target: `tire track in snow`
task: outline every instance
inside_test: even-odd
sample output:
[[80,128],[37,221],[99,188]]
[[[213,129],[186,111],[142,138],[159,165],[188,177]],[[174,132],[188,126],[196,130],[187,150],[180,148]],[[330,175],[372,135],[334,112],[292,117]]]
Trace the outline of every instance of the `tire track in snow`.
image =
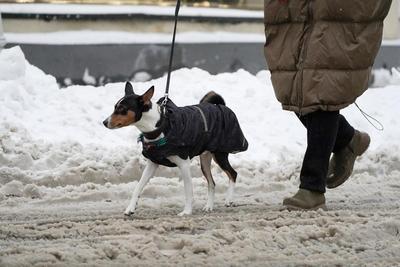
[[149,209],[139,209],[136,218],[127,219],[112,210],[93,216],[93,211],[82,215],[82,209],[73,214],[59,214],[59,222],[51,218],[51,213],[27,215],[21,214],[16,216],[14,221],[2,221],[0,225],[0,263],[17,266],[21,259],[32,264],[54,264],[67,266],[95,262],[101,265],[134,263],[147,265],[152,264],[170,265],[179,264],[211,265],[211,262],[226,264],[250,263],[256,265],[290,265],[299,263],[312,265],[349,263],[371,265],[378,263],[388,266],[398,261],[400,253],[400,212],[397,205],[371,208],[367,205],[362,204],[351,208],[333,209],[329,211],[295,212],[282,211],[280,206],[252,205],[233,208],[218,207],[213,214],[197,214],[183,219],[174,215],[179,209],[158,210],[149,212]]

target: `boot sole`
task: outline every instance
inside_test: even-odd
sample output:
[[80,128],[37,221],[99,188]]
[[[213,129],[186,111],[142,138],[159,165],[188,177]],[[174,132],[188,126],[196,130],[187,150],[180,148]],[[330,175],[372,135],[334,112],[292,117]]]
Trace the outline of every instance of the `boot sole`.
[[[337,180],[333,183],[328,184],[325,186],[329,189],[333,189],[338,187],[347,181],[353,172],[354,164],[353,165],[350,173],[346,174],[342,179],[338,180]],[[362,155],[367,151],[370,145],[371,140],[369,135],[366,135],[366,140],[367,144],[364,149],[360,150],[355,153],[357,157],[361,156]]]
[[[333,189],[338,187],[347,181],[350,177],[352,173],[352,170],[349,174],[348,172],[342,179],[340,179],[333,182],[335,183],[327,183],[326,187],[329,189]],[[354,164],[352,168],[353,171],[354,166]]]
[[335,183],[327,184],[326,183],[326,188],[331,189],[333,189],[340,186],[346,182],[350,177],[353,172],[352,172],[348,174],[346,174],[346,176],[342,178],[344,179],[336,180]]
[[292,211],[314,211],[320,209],[324,210],[326,211],[327,209],[326,204],[322,204],[311,208],[302,208],[297,206],[289,205],[283,205],[285,206],[287,210]]

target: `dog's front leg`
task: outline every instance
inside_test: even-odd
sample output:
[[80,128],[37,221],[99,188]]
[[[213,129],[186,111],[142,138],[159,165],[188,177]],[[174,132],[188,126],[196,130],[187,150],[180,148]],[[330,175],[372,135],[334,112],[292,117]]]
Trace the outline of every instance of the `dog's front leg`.
[[193,191],[192,180],[190,170],[190,159],[186,159],[184,160],[177,156],[173,156],[168,158],[170,161],[174,163],[179,167],[181,174],[182,179],[184,183],[185,199],[185,204],[184,209],[180,214],[179,212],[178,216],[191,215],[192,213],[193,195]]
[[134,214],[136,207],[137,202],[140,195],[144,187],[149,181],[151,177],[153,177],[156,170],[158,166],[159,165],[154,163],[148,159],[147,164],[141,177],[138,183],[135,188],[129,205],[126,209],[124,213],[124,214],[129,216],[130,215]]

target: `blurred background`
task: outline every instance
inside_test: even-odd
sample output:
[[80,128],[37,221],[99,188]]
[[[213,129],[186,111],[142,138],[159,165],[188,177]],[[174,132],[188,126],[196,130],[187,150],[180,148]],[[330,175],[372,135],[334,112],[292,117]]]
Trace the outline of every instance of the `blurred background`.
[[[0,24],[0,46],[10,47],[20,45],[30,63],[55,76],[60,85],[82,84],[101,85],[105,83],[129,80],[144,81],[160,77],[167,71],[168,59],[173,27],[175,1],[133,0],[109,1],[101,0],[9,0],[0,2],[0,10],[2,17]],[[173,69],[185,67],[191,68],[196,67],[206,70],[213,74],[244,69],[254,74],[267,68],[263,55],[264,36],[263,13],[263,0],[225,0],[203,1],[183,0],[179,18],[176,50]],[[398,1],[393,1],[392,9],[386,21],[383,45],[374,67],[388,69],[400,66],[400,49],[399,6]]]

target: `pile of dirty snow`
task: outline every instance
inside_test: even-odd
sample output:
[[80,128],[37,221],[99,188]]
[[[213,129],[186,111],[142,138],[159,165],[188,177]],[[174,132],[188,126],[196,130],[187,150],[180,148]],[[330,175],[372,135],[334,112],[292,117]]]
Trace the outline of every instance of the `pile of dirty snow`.
[[[103,87],[76,86],[60,89],[54,78],[27,63],[19,47],[0,52],[0,266],[78,266],[82,265],[111,266],[149,265],[156,266],[197,265],[306,266],[393,266],[398,265],[400,252],[399,232],[400,228],[400,157],[398,152],[400,148],[400,88],[395,79],[389,79],[385,88],[368,90],[358,101],[359,106],[386,126],[383,132],[376,131],[353,105],[342,112],[355,127],[369,132],[372,138],[371,148],[357,163],[351,179],[338,189],[326,192],[328,211],[289,212],[282,209],[282,199],[294,193],[298,186],[298,177],[305,146],[305,130],[294,114],[282,111],[275,98],[267,70],[254,75],[244,71],[212,75],[200,69],[182,69],[172,73],[171,95],[176,105],[196,104],[206,92],[213,90],[224,96],[227,105],[235,111],[250,145],[248,151],[230,156],[232,164],[239,174],[236,189],[235,207],[224,207],[224,195],[227,188],[227,177],[215,166],[212,171],[217,185],[214,212],[208,213],[200,211],[206,202],[207,188],[196,158],[192,163],[194,194],[194,214],[183,218],[176,216],[183,208],[183,185],[175,169],[161,168],[143,191],[134,218],[126,219],[122,214],[142,172],[145,161],[141,155],[141,145],[135,142],[139,133],[133,126],[113,131],[105,128],[101,123],[112,112],[114,103],[123,96],[124,83],[109,84]],[[144,83],[134,82],[136,93],[142,93],[152,85],[156,87],[156,100],[163,95],[165,81],[164,77]]]
[[[129,183],[130,190],[140,177],[145,161],[141,154],[141,145],[136,142],[139,133],[134,126],[116,130],[109,130],[102,125],[102,121],[112,112],[114,103],[123,96],[124,83],[109,84],[103,87],[75,86],[59,89],[55,79],[28,63],[19,47],[2,50],[0,57],[0,191],[3,196],[13,195],[31,197],[56,196],[61,189],[56,186],[80,186],[88,183],[103,187],[106,192],[118,189],[108,189],[119,184]],[[212,75],[200,69],[182,69],[172,73],[171,96],[176,105],[188,105],[196,103],[211,89],[224,97],[228,106],[235,112],[250,145],[248,151],[231,156],[231,161],[239,173],[238,186],[242,186],[243,195],[248,191],[257,191],[274,183],[283,190],[294,188],[298,181],[298,174],[305,146],[305,130],[294,114],[282,110],[274,95],[268,71],[262,71],[255,76],[243,70],[237,72]],[[342,112],[356,128],[369,132],[373,138],[370,152],[357,164],[356,171],[377,175],[389,175],[399,170],[400,120],[399,115],[400,87],[393,85],[380,90],[369,90],[357,103],[368,113],[383,123],[386,131],[380,132],[374,129],[353,105]],[[147,195],[156,199],[158,195],[179,196],[178,192],[170,193],[171,188],[180,187],[176,170],[161,167],[157,173],[156,191]],[[150,82],[133,82],[135,91],[140,94],[154,84],[156,90],[155,101],[163,95],[165,81],[164,77]],[[195,177],[201,176],[198,160],[192,162],[192,172]],[[217,181],[226,184],[226,177],[215,167]],[[197,183],[204,184],[204,179],[198,178]],[[122,195],[129,196],[127,188]],[[288,188],[279,183],[289,183]]]

